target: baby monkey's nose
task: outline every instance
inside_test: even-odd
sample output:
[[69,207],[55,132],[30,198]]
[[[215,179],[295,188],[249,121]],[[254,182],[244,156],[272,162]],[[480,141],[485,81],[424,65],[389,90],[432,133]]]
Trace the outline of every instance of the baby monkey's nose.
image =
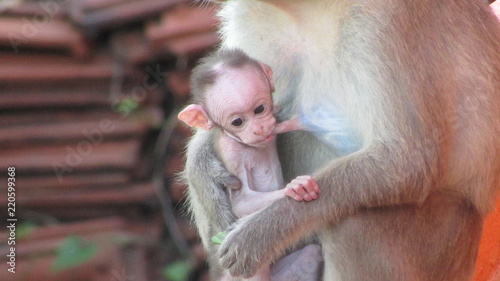
[[263,126],[260,126],[254,130],[254,134],[257,135],[265,135],[265,131],[266,131]]

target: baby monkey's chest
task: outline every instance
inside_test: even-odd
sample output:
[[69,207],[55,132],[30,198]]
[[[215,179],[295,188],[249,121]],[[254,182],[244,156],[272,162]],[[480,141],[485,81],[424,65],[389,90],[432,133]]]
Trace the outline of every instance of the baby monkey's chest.
[[253,163],[255,164],[250,173],[252,185],[250,187],[251,190],[263,192],[271,191],[279,189],[283,187],[283,179],[281,171],[281,167],[278,161],[273,161],[273,163],[266,162],[258,163]]
[[233,154],[231,158],[232,165],[227,166],[229,171],[238,177],[242,183],[242,188],[245,189],[255,191],[264,192],[276,190],[283,187],[284,184],[281,167],[276,150],[274,149],[269,150],[256,150]]

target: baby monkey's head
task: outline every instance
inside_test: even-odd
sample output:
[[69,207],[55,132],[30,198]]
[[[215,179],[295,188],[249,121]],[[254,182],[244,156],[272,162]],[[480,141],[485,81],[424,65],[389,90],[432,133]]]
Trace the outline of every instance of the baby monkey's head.
[[205,58],[200,63],[193,71],[191,78],[191,89],[194,102],[179,114],[179,118],[190,126],[208,130],[215,126],[219,127],[226,133],[237,140],[250,146],[260,147],[270,142],[274,137],[273,132],[276,122],[273,112],[272,94],[274,87],[272,80],[272,72],[269,66],[251,58],[239,49],[219,51]]

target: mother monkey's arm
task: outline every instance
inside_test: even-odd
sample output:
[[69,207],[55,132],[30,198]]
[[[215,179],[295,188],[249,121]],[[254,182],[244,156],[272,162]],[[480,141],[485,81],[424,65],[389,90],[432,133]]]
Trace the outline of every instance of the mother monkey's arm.
[[281,255],[286,248],[312,232],[324,226],[336,224],[343,218],[362,208],[418,203],[423,201],[427,197],[434,177],[431,172],[436,171],[436,152],[431,144],[426,150],[418,149],[417,139],[422,140],[419,136],[400,135],[402,139],[389,143],[373,143],[363,151],[338,161],[333,161],[318,171],[313,175],[321,189],[321,194],[317,200],[312,202],[296,202],[285,198],[263,210],[239,221],[234,230],[228,235],[221,248],[221,265],[230,269],[231,275],[250,277],[261,264],[265,264]]

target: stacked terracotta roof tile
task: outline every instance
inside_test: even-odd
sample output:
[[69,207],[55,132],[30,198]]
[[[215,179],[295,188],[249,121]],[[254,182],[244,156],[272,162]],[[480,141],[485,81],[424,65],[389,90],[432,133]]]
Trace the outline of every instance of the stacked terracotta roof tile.
[[[29,221],[37,226],[27,236],[18,238],[17,248],[18,266],[15,280],[121,280],[127,276],[134,276],[134,280],[162,280],[160,270],[176,256],[155,246],[165,232],[158,200],[152,181],[152,167],[155,160],[154,147],[162,125],[174,109],[184,103],[189,93],[188,75],[196,60],[218,43],[213,6],[198,6],[187,0],[78,0],[10,1],[0,2],[0,186],[6,186],[8,167],[16,167],[16,215],[18,227]],[[57,247],[72,233],[90,241],[97,241],[102,247],[98,255],[82,265],[62,272],[51,272],[51,265],[56,257]],[[184,186],[175,182],[175,174],[182,169],[182,149],[190,130],[178,126],[170,139],[164,164],[165,187],[175,205],[182,201]],[[200,250],[195,230],[178,214],[177,222],[188,242],[199,254]],[[1,220],[7,220],[7,196],[0,195]],[[1,270],[0,280],[12,280],[9,272]],[[2,229],[0,241],[6,241],[9,233]],[[127,242],[122,244],[115,241],[119,238]],[[6,258],[4,254],[0,261],[5,265]],[[8,245],[2,242],[1,250]]]

